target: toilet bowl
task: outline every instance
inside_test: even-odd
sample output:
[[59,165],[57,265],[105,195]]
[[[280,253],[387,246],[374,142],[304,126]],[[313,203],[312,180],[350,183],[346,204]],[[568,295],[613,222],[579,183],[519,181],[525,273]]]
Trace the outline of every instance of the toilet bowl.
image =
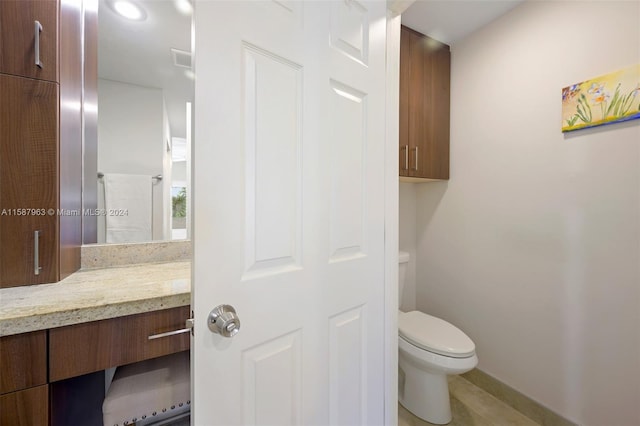
[[[447,424],[452,420],[448,388],[447,375],[464,373],[474,368],[478,362],[473,341],[455,326],[443,320],[418,311],[398,312],[399,338],[399,365],[402,375],[401,385],[399,391],[399,402],[410,412],[426,421],[436,424]],[[401,297],[409,257],[408,253],[400,252],[399,259],[399,284]]]

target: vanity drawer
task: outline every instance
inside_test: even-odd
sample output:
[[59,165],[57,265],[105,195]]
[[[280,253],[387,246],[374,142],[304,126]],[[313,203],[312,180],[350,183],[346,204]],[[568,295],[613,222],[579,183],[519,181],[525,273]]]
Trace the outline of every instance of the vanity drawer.
[[47,382],[46,335],[46,331],[38,331],[34,332],[4,337],[0,338],[0,394],[3,394],[44,384]]
[[28,389],[6,394],[0,396],[0,426],[47,426],[49,422],[48,409],[48,403],[49,393],[48,384]]
[[149,340],[148,336],[185,328],[185,322],[190,316],[190,306],[185,306],[163,310],[51,329],[49,333],[49,378],[52,382],[101,370],[157,357],[190,349],[190,332]]

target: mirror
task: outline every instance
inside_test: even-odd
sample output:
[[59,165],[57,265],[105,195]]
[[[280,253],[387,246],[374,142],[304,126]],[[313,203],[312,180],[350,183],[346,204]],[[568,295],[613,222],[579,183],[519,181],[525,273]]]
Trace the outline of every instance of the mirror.
[[97,63],[97,149],[90,149],[85,139],[83,201],[85,211],[96,213],[83,218],[88,222],[83,231],[83,243],[121,243],[184,239],[189,238],[189,226],[191,106],[194,98],[194,75],[191,65],[192,6],[189,0],[137,0],[131,3],[120,0],[98,0]]

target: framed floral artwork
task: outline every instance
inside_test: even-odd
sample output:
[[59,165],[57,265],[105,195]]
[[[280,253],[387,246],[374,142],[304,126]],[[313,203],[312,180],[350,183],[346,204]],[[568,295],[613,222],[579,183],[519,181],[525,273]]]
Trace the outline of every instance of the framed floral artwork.
[[640,63],[628,68],[575,84],[562,89],[562,132],[566,132],[618,122],[631,120],[640,118]]

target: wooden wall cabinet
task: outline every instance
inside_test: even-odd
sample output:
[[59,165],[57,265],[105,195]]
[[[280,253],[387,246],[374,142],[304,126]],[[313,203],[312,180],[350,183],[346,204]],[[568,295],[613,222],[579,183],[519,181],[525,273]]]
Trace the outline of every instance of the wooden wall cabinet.
[[[58,281],[80,268],[81,222],[81,188],[82,150],[81,127],[82,75],[81,10],[73,5],[61,6],[57,0],[32,0],[26,1],[0,1],[0,288],[54,282]],[[78,211],[77,215],[59,215],[62,210],[69,212]]]
[[[33,1],[0,1],[0,73],[58,82],[58,56],[57,51],[59,30],[58,25],[58,0],[35,0]],[[38,43],[39,52],[36,52],[36,39]],[[42,66],[36,66],[36,59],[40,62]]]
[[[58,206],[56,184],[58,180],[58,87],[56,83],[8,75],[0,74],[0,112],[2,116],[0,130],[1,143],[0,148],[0,253],[0,286],[16,284],[36,284],[56,281],[58,276],[57,241],[58,236],[56,216],[47,214],[49,208],[57,212]],[[38,265],[41,269],[36,274],[35,269]],[[38,256],[36,260],[36,247]]]
[[402,25],[401,29],[400,68],[400,100],[399,171],[401,180],[412,181],[441,180],[449,179],[449,137],[450,115],[450,66],[451,56],[449,46],[430,38]]

